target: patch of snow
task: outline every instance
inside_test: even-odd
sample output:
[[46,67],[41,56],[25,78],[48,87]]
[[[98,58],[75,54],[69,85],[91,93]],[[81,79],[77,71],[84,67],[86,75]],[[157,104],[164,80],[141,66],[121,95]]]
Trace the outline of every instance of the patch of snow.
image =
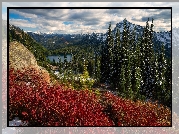
[[9,121],[9,126],[21,126],[19,125],[27,126],[28,123],[25,123],[18,119],[20,118],[16,117],[11,121]]

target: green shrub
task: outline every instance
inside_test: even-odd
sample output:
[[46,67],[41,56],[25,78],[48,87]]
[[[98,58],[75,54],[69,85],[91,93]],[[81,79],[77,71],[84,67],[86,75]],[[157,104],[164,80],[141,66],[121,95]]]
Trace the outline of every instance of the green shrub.
[[87,70],[87,68],[84,64],[84,70],[82,75],[80,75],[80,84],[82,88],[91,88],[93,86],[94,82],[94,80],[90,78],[89,74]]

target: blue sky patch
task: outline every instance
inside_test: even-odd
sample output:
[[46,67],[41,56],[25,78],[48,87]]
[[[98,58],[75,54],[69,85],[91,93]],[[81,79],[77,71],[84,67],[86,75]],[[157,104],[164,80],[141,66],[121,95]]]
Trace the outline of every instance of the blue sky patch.
[[14,13],[9,13],[9,19],[19,19],[28,20],[30,23],[31,19],[30,18],[26,18],[18,14]]
[[66,25],[73,24],[73,22],[66,21],[62,23]]

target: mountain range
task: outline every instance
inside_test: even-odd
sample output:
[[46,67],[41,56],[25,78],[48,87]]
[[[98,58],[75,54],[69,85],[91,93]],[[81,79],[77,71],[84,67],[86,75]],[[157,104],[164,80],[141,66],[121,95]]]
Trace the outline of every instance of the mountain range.
[[[100,33],[82,34],[64,34],[50,33],[32,32],[27,32],[32,38],[41,44],[48,49],[50,49],[52,50],[67,46],[68,45],[80,45],[84,44],[89,45],[99,45],[104,44],[107,36],[107,32],[105,33]],[[153,35],[153,43],[159,45],[164,45],[166,50],[166,55],[171,56],[171,31],[167,31],[155,32],[154,30]],[[127,26],[129,26],[129,30],[131,34],[132,33],[135,26],[136,39],[138,36],[142,36],[142,35],[144,28],[144,27],[139,25],[133,24],[130,22],[126,20]],[[112,31],[113,34],[114,36],[116,32],[118,28],[122,36],[123,28],[123,21],[120,22],[116,24],[116,25]],[[179,41],[176,37],[176,42],[178,42]],[[177,34],[179,34],[179,32],[174,32]]]

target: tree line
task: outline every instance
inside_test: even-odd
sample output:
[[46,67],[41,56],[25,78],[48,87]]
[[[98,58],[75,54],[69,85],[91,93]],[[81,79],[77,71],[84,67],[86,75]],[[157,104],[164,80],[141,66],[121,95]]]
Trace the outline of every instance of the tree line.
[[118,29],[114,36],[111,29],[111,24],[109,24],[107,35],[106,44],[102,46],[101,57],[101,63],[100,67],[101,75],[100,82],[108,84],[112,86],[114,90],[118,92],[120,96],[121,96],[135,100],[140,99],[144,100],[146,99],[157,100],[161,103],[171,107],[171,60],[165,56],[165,52],[164,45],[158,46],[154,51],[154,45],[152,40],[153,38],[153,26],[154,28],[153,19],[150,27],[149,24],[149,19],[146,23],[142,36],[138,37],[137,38],[134,27],[133,32],[129,32],[129,25],[126,24],[127,20],[125,19],[123,24],[124,24],[122,35]]

